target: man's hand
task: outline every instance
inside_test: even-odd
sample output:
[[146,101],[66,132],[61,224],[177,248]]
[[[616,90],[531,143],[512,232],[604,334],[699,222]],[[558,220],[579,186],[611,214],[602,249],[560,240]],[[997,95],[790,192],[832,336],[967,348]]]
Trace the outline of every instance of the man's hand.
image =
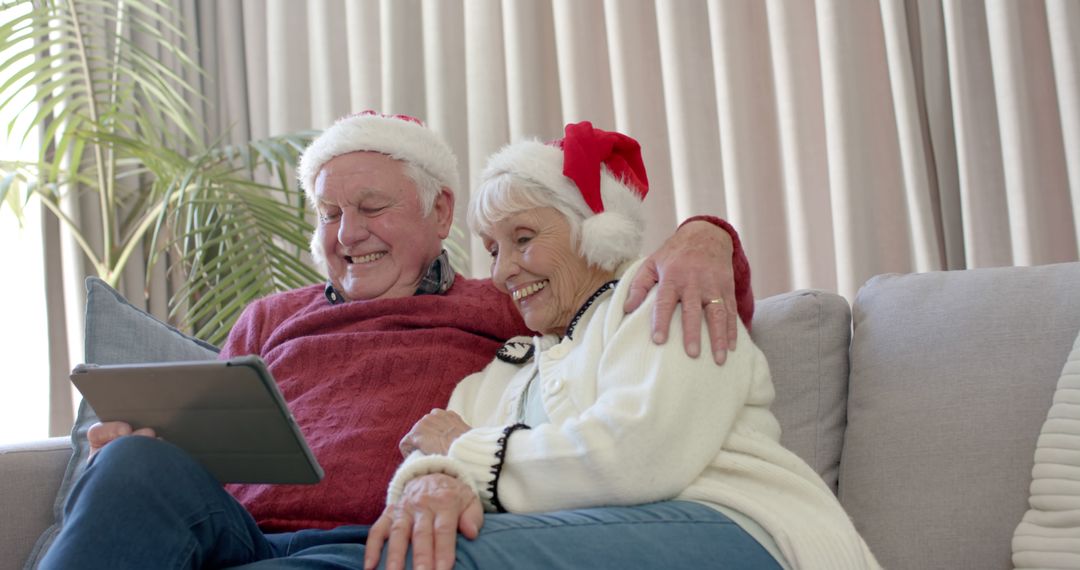
[[430,474],[411,480],[406,484],[403,495],[397,504],[389,505],[370,530],[366,544],[364,558],[364,569],[371,570],[377,566],[384,543],[387,543],[386,570],[404,569],[409,543],[413,548],[413,568],[419,570],[449,570],[454,567],[456,537],[457,531],[470,540],[476,538],[483,523],[483,509],[477,496],[468,486],[452,476],[441,474]]
[[738,315],[732,262],[733,246],[731,237],[725,230],[705,221],[693,221],[683,226],[645,261],[632,283],[629,295],[623,309],[628,313],[639,307],[652,287],[658,282],[657,302],[652,317],[653,342],[660,344],[666,342],[672,316],[677,304],[681,303],[684,344],[687,355],[697,357],[700,353],[700,327],[702,311],[705,315],[714,359],[717,364],[723,364],[728,350],[735,349]]
[[154,430],[150,428],[141,428],[135,431],[127,422],[113,421],[111,422],[99,422],[92,425],[88,430],[87,436],[90,447],[89,458],[91,458],[106,445],[117,438],[128,435],[133,435],[151,437],[156,437]]
[[462,434],[472,429],[459,415],[454,412],[442,409],[434,409],[414,424],[409,433],[405,435],[399,443],[399,448],[404,458],[414,451],[419,450],[425,455],[446,455],[452,443]]

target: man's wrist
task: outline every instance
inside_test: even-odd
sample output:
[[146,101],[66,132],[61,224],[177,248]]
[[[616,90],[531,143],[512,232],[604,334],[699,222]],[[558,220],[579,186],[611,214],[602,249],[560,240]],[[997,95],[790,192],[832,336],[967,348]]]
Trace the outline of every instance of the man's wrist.
[[711,236],[711,239],[716,239],[721,241],[724,248],[729,252],[734,253],[737,238],[737,234],[732,226],[722,219],[712,216],[703,215],[691,217],[687,219],[678,227],[677,232],[686,231],[696,233],[701,232],[701,235]]

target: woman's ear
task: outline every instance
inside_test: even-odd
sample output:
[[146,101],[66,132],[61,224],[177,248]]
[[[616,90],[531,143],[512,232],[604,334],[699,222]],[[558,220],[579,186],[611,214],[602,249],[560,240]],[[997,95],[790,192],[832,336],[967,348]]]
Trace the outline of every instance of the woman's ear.
[[433,213],[436,217],[436,222],[438,226],[440,239],[445,239],[449,236],[451,227],[454,219],[454,210],[455,198],[453,193],[448,187],[442,187],[436,197],[433,206]]

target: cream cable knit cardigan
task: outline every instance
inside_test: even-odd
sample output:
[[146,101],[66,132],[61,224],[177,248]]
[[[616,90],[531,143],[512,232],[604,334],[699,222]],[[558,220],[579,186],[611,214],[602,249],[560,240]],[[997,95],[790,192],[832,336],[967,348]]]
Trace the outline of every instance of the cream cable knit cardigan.
[[[487,510],[492,509],[488,484],[503,428],[516,422],[515,414],[529,378],[536,373],[550,423],[514,432],[508,441],[505,462],[498,483],[498,498],[509,512],[538,512],[598,506],[631,505],[678,498],[729,507],[748,515],[770,533],[792,569],[860,569],[880,567],[830,490],[806,463],[779,444],[780,426],[768,407],[775,396],[766,361],[740,321],[737,347],[719,367],[707,355],[694,359],[685,355],[679,334],[660,347],[649,341],[650,318],[655,302],[655,291],[639,309],[627,315],[621,310],[640,260],[622,273],[626,276],[612,292],[600,297],[585,313],[571,338],[536,337],[534,359],[520,366],[497,360],[464,380],[455,390],[448,406],[474,428],[454,441],[447,456],[421,456],[417,451],[401,465],[389,487],[388,503],[396,502],[406,482],[425,473],[441,472],[454,475],[474,488]],[[677,313],[670,330],[682,331]]]

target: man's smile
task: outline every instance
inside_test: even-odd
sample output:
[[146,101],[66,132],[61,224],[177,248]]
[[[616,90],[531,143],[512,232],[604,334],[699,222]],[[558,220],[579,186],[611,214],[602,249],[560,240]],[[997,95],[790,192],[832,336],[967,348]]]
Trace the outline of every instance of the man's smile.
[[347,263],[352,264],[361,264],[373,262],[381,258],[388,253],[385,251],[380,251],[357,257],[349,256],[343,256]]

